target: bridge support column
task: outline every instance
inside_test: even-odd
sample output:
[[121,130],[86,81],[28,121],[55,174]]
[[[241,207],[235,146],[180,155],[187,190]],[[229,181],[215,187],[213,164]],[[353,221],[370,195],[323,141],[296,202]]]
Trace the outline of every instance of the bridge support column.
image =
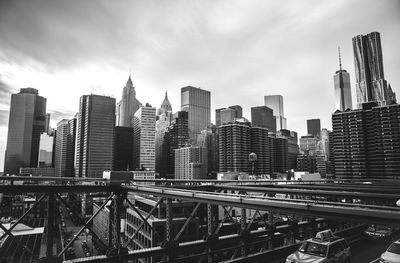
[[247,212],[245,208],[242,208],[241,211],[241,226],[242,234],[241,251],[241,256],[244,257],[246,256],[246,245],[245,238],[246,236],[244,232],[247,230],[247,217],[246,212]]
[[[214,232],[213,231],[213,208],[211,204],[207,204],[207,234],[208,236],[212,236]],[[208,263],[212,263],[213,261],[212,247],[210,246],[209,245],[208,252],[207,261]]]
[[54,193],[49,193],[48,196],[48,203],[47,207],[48,211],[48,215],[47,234],[46,253],[46,257],[51,257],[53,254],[53,240],[55,232],[54,230],[55,222],[55,212],[54,214],[55,206],[55,197]]

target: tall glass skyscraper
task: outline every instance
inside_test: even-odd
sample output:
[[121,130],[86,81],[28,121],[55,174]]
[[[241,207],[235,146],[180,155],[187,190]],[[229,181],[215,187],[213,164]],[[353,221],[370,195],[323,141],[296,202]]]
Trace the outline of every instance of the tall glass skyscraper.
[[198,134],[203,130],[210,126],[211,122],[211,112],[210,105],[211,101],[210,96],[210,92],[202,89],[193,87],[192,86],[188,86],[181,89],[181,111],[188,111],[189,131],[189,136],[192,141],[196,140]]
[[40,138],[41,133],[45,131],[46,123],[46,98],[38,95],[38,90],[31,88],[22,88],[18,94],[12,94],[9,119],[7,146],[5,156],[5,164],[4,173],[17,174],[20,167],[37,167],[39,150]]
[[383,59],[380,34],[377,32],[373,32],[366,35],[359,35],[353,38],[353,47],[355,67],[356,81],[357,107],[360,108],[362,103],[369,102],[377,102],[379,106],[388,105],[396,101],[395,94],[390,87],[384,77]]
[[264,96],[264,105],[273,110],[273,114],[276,120],[276,130],[278,131],[282,129],[287,129],[287,124],[286,119],[284,116],[283,96],[281,95],[266,95],[268,96]]
[[115,98],[105,96],[95,95],[83,95],[80,99],[80,106],[77,121],[77,141],[76,145],[75,176],[80,177],[101,178],[104,170],[111,170],[113,162],[113,146],[115,119]]
[[340,52],[340,48],[339,51],[339,70],[335,72],[334,79],[334,83],[335,103],[335,107],[337,110],[344,111],[347,109],[352,109],[351,85],[350,82],[350,75],[346,70],[342,69],[341,59]]

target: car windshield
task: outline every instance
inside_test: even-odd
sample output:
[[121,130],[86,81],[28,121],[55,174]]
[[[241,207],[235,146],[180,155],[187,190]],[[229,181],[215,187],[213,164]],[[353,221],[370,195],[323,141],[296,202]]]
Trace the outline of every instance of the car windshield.
[[322,257],[325,257],[326,255],[327,250],[327,246],[325,245],[307,241],[308,242],[303,243],[299,249],[300,252],[308,254],[315,255]]
[[387,250],[389,252],[397,254],[400,254],[400,244],[398,243],[395,243],[391,244]]

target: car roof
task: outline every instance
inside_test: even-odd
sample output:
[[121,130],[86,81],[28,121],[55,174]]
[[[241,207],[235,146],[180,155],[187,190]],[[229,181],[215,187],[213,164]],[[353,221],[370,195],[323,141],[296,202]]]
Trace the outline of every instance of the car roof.
[[306,241],[308,241],[321,244],[325,245],[329,245],[329,244],[337,242],[335,241],[340,241],[344,240],[343,238],[335,236],[335,237],[329,239],[323,240],[322,240],[315,238],[311,238]]

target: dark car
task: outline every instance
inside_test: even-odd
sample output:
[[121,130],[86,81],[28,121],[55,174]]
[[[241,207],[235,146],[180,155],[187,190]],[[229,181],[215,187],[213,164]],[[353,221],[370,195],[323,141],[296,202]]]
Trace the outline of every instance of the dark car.
[[367,236],[373,239],[378,240],[386,240],[384,241],[390,240],[392,239],[393,231],[393,229],[389,227],[382,225],[371,225],[365,232]]

